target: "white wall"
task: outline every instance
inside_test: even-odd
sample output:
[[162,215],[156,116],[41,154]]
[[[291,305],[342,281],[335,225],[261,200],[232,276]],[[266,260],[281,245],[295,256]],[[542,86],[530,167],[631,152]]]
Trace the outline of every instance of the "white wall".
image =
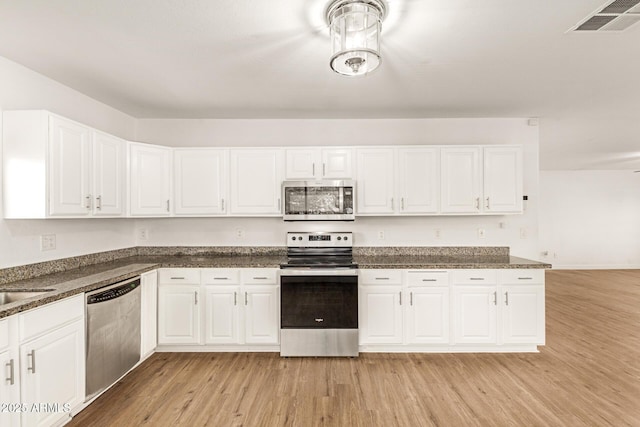
[[[152,219],[138,220],[135,226],[149,230],[149,240],[136,242],[141,245],[283,245],[285,231],[312,230],[350,230],[356,232],[355,243],[362,246],[441,245],[509,246],[513,255],[534,258],[538,256],[537,234],[538,176],[538,127],[527,126],[527,119],[431,119],[339,120],[324,119],[306,120],[246,120],[242,119],[230,120],[141,119],[138,123],[138,141],[174,146],[293,146],[316,145],[410,145],[421,144],[444,145],[467,144],[521,144],[524,148],[525,177],[524,181],[525,193],[529,198],[524,215],[503,216],[358,218],[354,223],[311,222],[307,223],[285,223],[279,218],[255,219],[248,218]],[[486,238],[478,239],[478,228],[486,229]],[[384,240],[378,239],[378,231],[384,231]],[[238,230],[242,230],[243,238],[237,238]],[[441,236],[436,239],[436,230],[440,230]],[[521,230],[526,237],[521,239]]]
[[552,263],[555,268],[640,268],[640,174],[629,171],[585,171],[541,171],[540,178],[541,195],[540,208],[540,251],[548,251],[550,255],[541,258]]
[[[134,242],[134,221],[128,219],[120,220],[0,220],[0,268],[132,246]],[[35,109],[45,109],[124,138],[133,138],[135,134],[135,119],[24,67],[0,57],[0,110]],[[40,234],[57,234],[57,250],[40,252],[39,239]],[[0,212],[3,207],[0,196]]]

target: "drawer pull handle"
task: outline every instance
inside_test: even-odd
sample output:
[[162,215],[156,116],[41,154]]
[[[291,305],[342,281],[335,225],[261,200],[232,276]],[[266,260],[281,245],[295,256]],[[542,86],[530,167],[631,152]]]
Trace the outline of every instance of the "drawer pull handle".
[[254,280],[266,280],[269,278],[265,277],[253,277]]
[[437,279],[422,279],[423,282],[433,282],[437,281]]
[[171,277],[172,280],[183,280],[186,278],[184,277]]
[[316,322],[320,323],[324,321],[324,319],[320,318],[315,318],[315,322]]
[[493,291],[494,299],[493,301],[494,305],[497,305],[497,291],[495,291],[494,293]]
[[486,279],[482,278],[471,277],[470,280],[474,280],[479,281],[485,280]]
[[244,297],[245,301],[245,306],[249,305],[248,304],[248,295],[246,291],[245,294],[245,299]]
[[399,295],[399,305],[402,305],[402,293],[400,290]]
[[375,280],[390,280],[390,278],[388,277],[376,277]]
[[508,292],[505,292],[505,305],[509,306],[507,305],[509,305],[509,301]]
[[9,377],[5,379],[9,384],[10,385],[14,385],[15,380],[14,363],[14,359],[11,359],[6,365],[9,369]]
[[196,290],[194,293],[194,297],[195,305],[199,304],[198,303],[198,293]]
[[31,366],[29,366],[29,360],[27,363],[27,370],[32,372],[34,375],[36,372],[35,353],[35,349],[33,350],[27,354],[27,358],[30,358],[31,360]]
[[234,306],[238,305],[237,304],[237,293],[238,292],[234,291]]
[[226,277],[214,277],[214,280],[230,280]]
[[410,305],[413,306],[413,292],[410,292]]
[[534,278],[530,277],[518,277],[518,280],[531,280]]

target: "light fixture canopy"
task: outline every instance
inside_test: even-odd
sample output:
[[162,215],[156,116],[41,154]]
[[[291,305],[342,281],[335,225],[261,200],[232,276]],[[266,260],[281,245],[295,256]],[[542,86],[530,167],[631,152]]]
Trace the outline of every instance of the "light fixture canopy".
[[377,68],[381,64],[380,47],[380,40],[381,24],[386,14],[386,6],[382,0],[335,0],[329,6],[326,13],[326,19],[330,29],[330,36],[332,48],[332,55],[330,61],[330,68],[341,75],[352,76],[360,76],[369,73]]

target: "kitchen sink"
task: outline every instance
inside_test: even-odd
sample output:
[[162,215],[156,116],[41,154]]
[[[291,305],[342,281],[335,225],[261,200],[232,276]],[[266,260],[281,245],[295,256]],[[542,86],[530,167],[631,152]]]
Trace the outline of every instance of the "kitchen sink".
[[48,292],[53,291],[53,289],[33,289],[31,290],[19,291],[15,290],[7,291],[0,290],[0,305],[7,304],[18,301],[38,296],[44,294]]

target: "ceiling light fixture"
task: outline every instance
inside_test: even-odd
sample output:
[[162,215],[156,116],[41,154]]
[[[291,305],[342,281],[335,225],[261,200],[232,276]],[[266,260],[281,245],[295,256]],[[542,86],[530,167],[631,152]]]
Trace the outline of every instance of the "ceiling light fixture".
[[329,26],[332,51],[330,62],[331,69],[337,73],[348,76],[360,76],[370,73],[378,67],[381,61],[380,50],[380,41],[381,23],[386,14],[385,4],[380,0],[335,0],[329,6],[326,13],[326,19]]

